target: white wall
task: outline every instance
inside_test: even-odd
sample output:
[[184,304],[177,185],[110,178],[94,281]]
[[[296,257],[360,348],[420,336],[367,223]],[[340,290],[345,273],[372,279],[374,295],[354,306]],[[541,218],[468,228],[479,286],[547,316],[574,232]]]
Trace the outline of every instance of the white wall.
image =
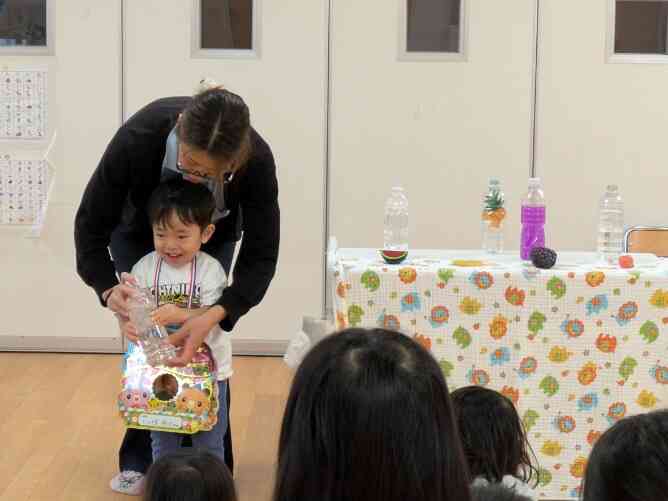
[[[383,200],[395,179],[406,186],[411,203],[411,242],[414,247],[477,248],[480,244],[480,199],[489,176],[501,177],[508,199],[507,248],[517,248],[519,202],[530,171],[531,89],[535,1],[466,0],[467,56],[464,62],[398,62],[398,2],[338,0],[333,3],[332,63],[331,230],[342,246],[376,247],[381,245]],[[241,321],[234,337],[243,341],[283,342],[297,329],[302,314],[317,314],[321,308],[322,198],[323,169],[326,1],[262,2],[262,46],[260,59],[192,59],[190,52],[190,1],[145,0],[125,3],[126,39],[125,91],[128,114],[157,96],[190,93],[200,76],[213,76],[244,95],[251,108],[253,123],[272,145],[278,163],[283,229],[279,271],[263,304]],[[663,91],[668,83],[668,65],[608,64],[605,59],[605,38],[609,1],[542,0],[542,17],[537,128],[537,169],[545,184],[548,201],[548,243],[558,249],[593,249],[597,200],[607,182],[618,181],[625,198],[629,223],[659,224],[666,221],[661,206],[665,174],[662,146],[668,107]],[[51,69],[52,99],[50,111],[58,136],[51,158],[56,167],[56,182],[43,236],[33,241],[15,232],[0,228],[0,271],[7,285],[0,290],[3,317],[0,347],[68,346],[74,349],[120,347],[114,322],[75,273],[72,219],[84,187],[107,143],[120,123],[120,1],[91,3],[83,0],[59,0],[56,5],[55,56],[0,56],[0,65],[46,65]]]
[[[75,267],[73,237],[73,219],[82,191],[107,142],[120,123],[120,4],[116,2],[98,2],[93,6],[87,0],[61,0],[55,8],[55,56],[9,56],[0,54],[0,64],[9,67],[48,67],[50,91],[49,118],[52,130],[57,130],[57,139],[49,157],[56,168],[55,183],[43,233],[39,239],[27,239],[23,231],[0,229],[0,273],[6,285],[0,289],[2,320],[0,326],[0,347],[35,347],[46,342],[42,337],[61,338],[62,345],[92,349],[119,344],[115,322],[99,305],[96,298],[77,276]],[[10,151],[8,143],[0,143],[0,151]],[[84,337],[94,339],[80,342]]]
[[538,174],[544,178],[548,209],[548,244],[558,249],[594,249],[597,219],[597,205],[607,183],[617,183],[626,204],[626,220],[628,224],[666,224],[668,220],[664,209],[666,177],[665,156],[665,132],[668,127],[668,101],[665,94],[668,87],[668,64],[613,64],[606,61],[606,32],[610,0],[583,1],[574,0],[542,1],[542,41],[539,80],[537,163]]
[[398,182],[406,188],[410,207],[409,239],[411,246],[418,248],[476,248],[480,247],[482,198],[490,176],[499,178],[508,197],[506,247],[516,249],[519,226],[519,197],[525,187],[530,167],[530,154],[534,21],[533,0],[502,2],[475,0],[465,2],[466,61],[398,61],[399,10],[396,3],[383,0],[339,0],[334,2],[332,65],[332,233],[337,236],[341,247],[382,247],[383,204],[392,184]]

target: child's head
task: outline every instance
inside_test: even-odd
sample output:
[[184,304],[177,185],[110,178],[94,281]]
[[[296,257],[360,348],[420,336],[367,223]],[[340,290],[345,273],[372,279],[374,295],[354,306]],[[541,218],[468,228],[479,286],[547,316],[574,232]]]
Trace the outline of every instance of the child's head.
[[519,494],[512,488],[500,483],[495,483],[491,484],[473,486],[471,489],[472,501],[531,501],[531,498]]
[[191,448],[185,448],[176,452],[165,455],[152,464],[147,474],[144,496],[144,501],[236,501],[236,493],[232,476],[223,461],[217,456],[209,452]]
[[584,480],[583,501],[668,501],[668,409],[624,418],[604,432],[595,444],[589,457]]
[[523,424],[512,402],[500,393],[489,389],[477,386],[467,386],[454,391],[451,396],[465,454],[472,477],[482,477],[491,482],[500,482],[505,475],[514,475],[527,482],[533,478],[537,481],[537,469],[531,460],[533,454],[527,440]]
[[171,266],[178,267],[190,263],[201,247],[205,243],[210,239],[215,229],[211,221],[215,206],[214,196],[204,184],[191,183],[182,179],[175,179],[160,184],[153,192],[148,204],[148,215],[153,231],[155,249],[162,258]]
[[438,364],[430,353],[405,335],[381,329],[348,329],[325,338],[309,352],[297,370],[286,406],[279,443],[275,501],[347,500],[352,501],[397,500],[469,501],[468,477],[445,380]]

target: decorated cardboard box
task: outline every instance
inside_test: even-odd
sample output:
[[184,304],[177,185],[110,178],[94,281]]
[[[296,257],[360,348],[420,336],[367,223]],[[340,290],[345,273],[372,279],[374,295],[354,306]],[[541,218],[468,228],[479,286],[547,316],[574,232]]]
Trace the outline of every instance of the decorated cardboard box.
[[193,359],[186,367],[153,367],[148,364],[141,348],[131,343],[124,358],[122,388],[118,401],[119,412],[127,427],[141,429],[188,434],[211,430],[216,423],[219,403],[218,398],[217,369],[209,347],[205,344],[200,347]]

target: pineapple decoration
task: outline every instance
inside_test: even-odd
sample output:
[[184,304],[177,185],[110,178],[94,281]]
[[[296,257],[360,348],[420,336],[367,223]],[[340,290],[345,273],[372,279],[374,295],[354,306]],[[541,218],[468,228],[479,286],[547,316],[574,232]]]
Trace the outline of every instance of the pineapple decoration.
[[505,199],[498,180],[490,178],[488,190],[484,196],[483,204],[482,219],[483,239],[482,246],[483,250],[489,253],[498,253],[503,251],[503,227],[502,223],[506,216],[506,210],[504,207]]
[[504,207],[505,199],[498,185],[498,181],[492,180],[490,182],[490,188],[484,199],[484,208],[482,216],[483,221],[488,221],[490,227],[499,229],[506,215],[506,211]]

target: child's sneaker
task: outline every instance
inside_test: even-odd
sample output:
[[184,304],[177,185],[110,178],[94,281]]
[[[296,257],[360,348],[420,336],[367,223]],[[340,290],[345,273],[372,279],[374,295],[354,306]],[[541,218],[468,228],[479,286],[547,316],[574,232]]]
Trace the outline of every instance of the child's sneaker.
[[112,490],[121,493],[134,496],[139,496],[143,494],[144,482],[144,475],[141,473],[129,470],[122,471],[113,478],[110,482],[110,486]]

